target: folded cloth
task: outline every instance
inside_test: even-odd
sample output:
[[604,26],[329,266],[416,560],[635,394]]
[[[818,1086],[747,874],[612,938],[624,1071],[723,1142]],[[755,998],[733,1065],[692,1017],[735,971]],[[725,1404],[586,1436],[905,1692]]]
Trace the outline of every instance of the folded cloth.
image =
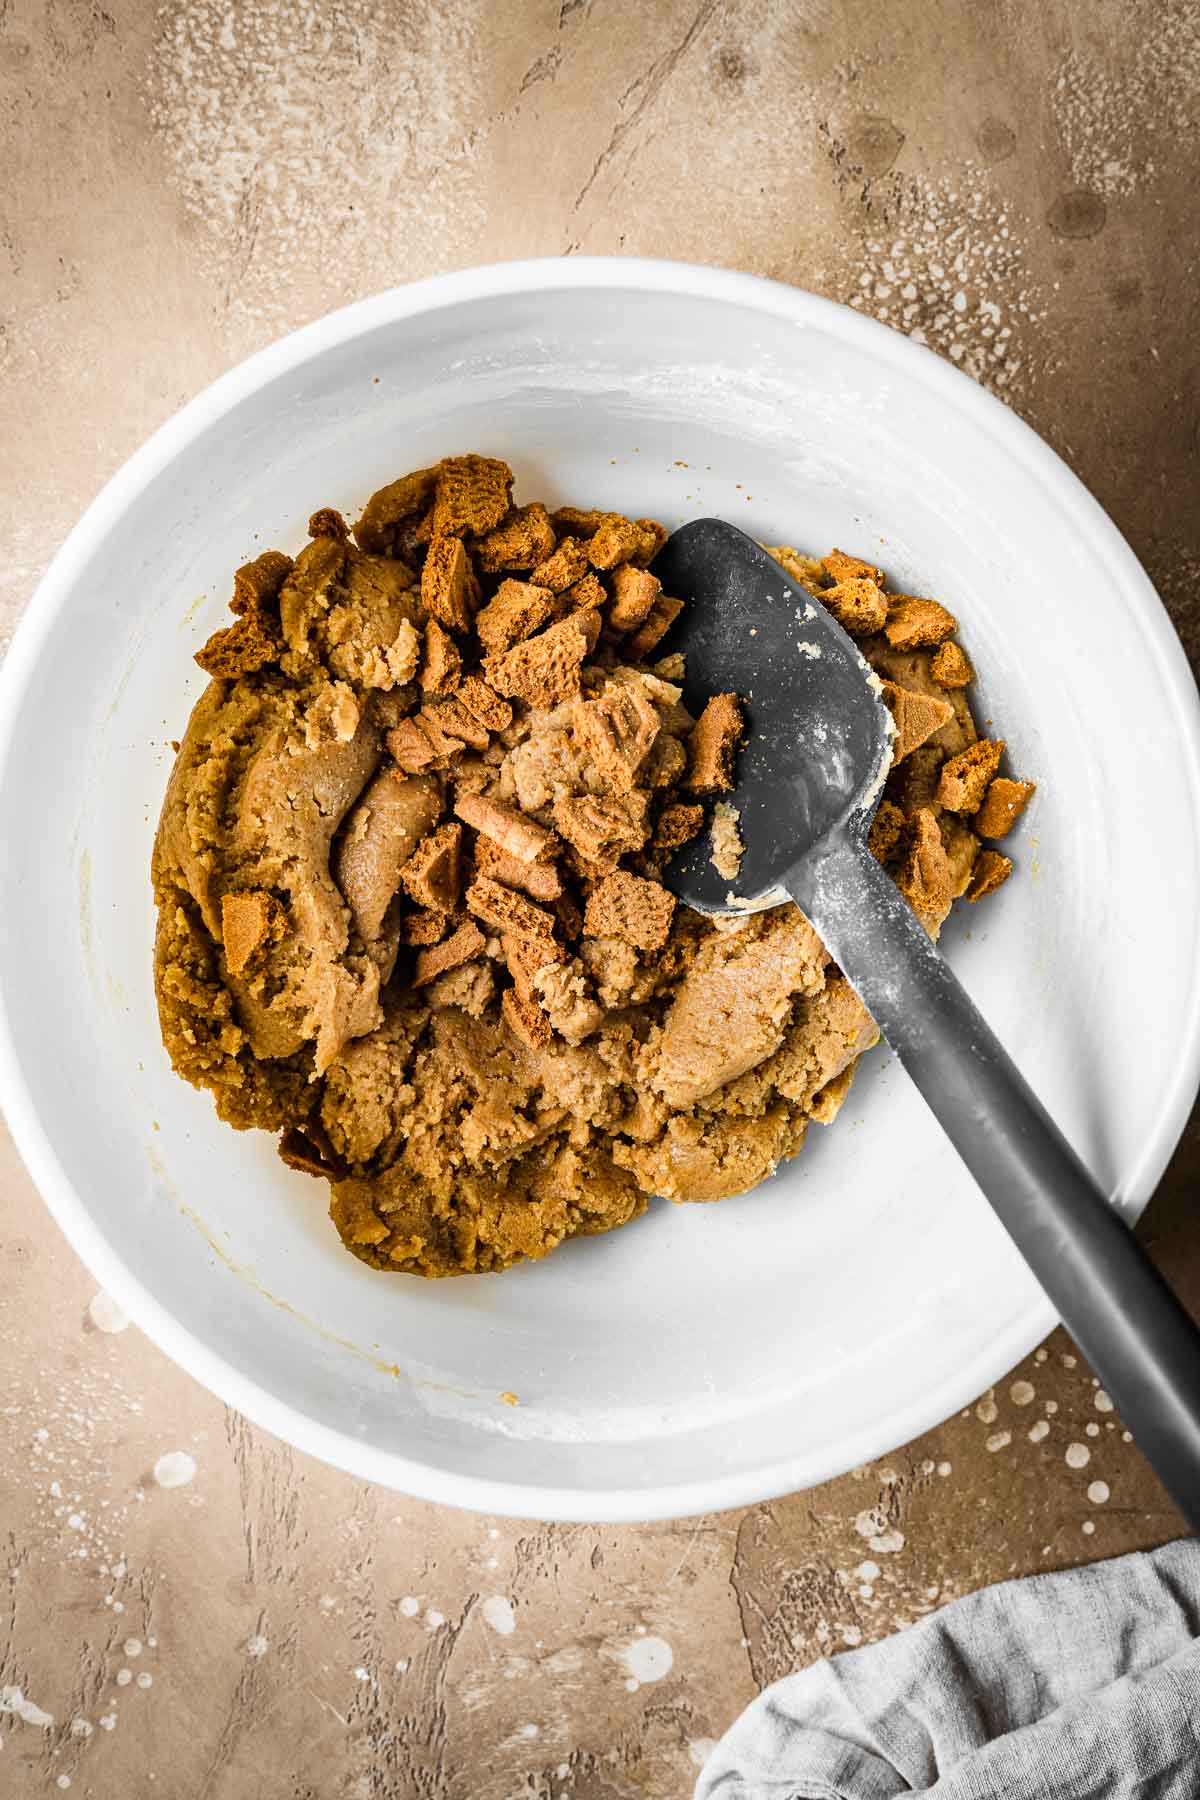
[[956,1800],[1198,1800],[1200,1783],[1200,1543],[1188,1540],[1076,1570],[1003,1583],[956,1602],[888,1640],[819,1663],[766,1689],[721,1739],[700,1774],[695,1800],[883,1800],[914,1794]]

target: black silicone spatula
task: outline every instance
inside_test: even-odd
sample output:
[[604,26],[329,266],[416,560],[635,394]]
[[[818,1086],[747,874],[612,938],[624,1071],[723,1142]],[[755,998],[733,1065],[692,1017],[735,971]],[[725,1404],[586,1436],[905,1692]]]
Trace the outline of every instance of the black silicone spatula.
[[686,652],[685,699],[697,712],[709,694],[732,691],[742,696],[749,729],[730,802],[739,809],[746,849],[733,893],[711,865],[708,838],[697,838],[669,863],[664,880],[684,902],[708,914],[760,908],[791,898],[800,906],[863,1001],[1116,1403],[1124,1421],[1193,1528],[1200,1528],[1200,1334],[1012,1062],[870,850],[866,838],[890,758],[891,722],[876,679],[851,640],[819,604],[746,535],[725,522],[706,518],[674,532],[652,565],[666,592],[688,603],[660,649]]

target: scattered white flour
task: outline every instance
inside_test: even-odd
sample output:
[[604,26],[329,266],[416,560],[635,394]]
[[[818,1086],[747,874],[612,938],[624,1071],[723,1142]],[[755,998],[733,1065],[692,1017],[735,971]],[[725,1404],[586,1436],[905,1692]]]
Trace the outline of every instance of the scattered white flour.
[[124,1331],[130,1323],[129,1317],[114,1299],[102,1290],[94,1295],[87,1308],[87,1313],[91,1323],[97,1330],[107,1334],[116,1334]]
[[152,1687],[153,1683],[153,1675],[148,1671],[143,1671],[137,1675],[136,1680],[137,1686],[141,1689],[148,1689]]
[[490,1595],[483,1600],[481,1611],[485,1621],[498,1635],[507,1636],[514,1634],[516,1622],[511,1602],[507,1597],[500,1595]]
[[853,1574],[862,1582],[873,1583],[878,1580],[882,1572],[880,1566],[872,1560],[866,1560],[859,1564]]
[[[397,269],[425,273],[431,244],[445,268],[469,261],[486,209],[472,166],[482,105],[476,26],[479,0],[448,7],[435,0],[408,0],[400,9],[382,0],[192,0],[164,8],[148,61],[149,109],[183,203],[211,232],[216,255],[225,261],[227,310],[262,328],[295,322],[296,274],[308,285],[307,301],[317,310],[393,282]],[[276,280],[280,266],[293,272],[287,284]]]
[[253,1634],[247,1640],[245,1646],[246,1655],[253,1660],[257,1661],[262,1659],[268,1652],[270,1648],[270,1642],[266,1637],[260,1634]]
[[414,1618],[420,1613],[420,1602],[415,1596],[404,1596],[399,1603],[399,1611],[404,1617]]
[[135,1659],[142,1654],[143,1648],[142,1641],[134,1636],[126,1639],[123,1646],[124,1654],[131,1659]]
[[671,1670],[674,1661],[672,1647],[662,1637],[647,1635],[635,1639],[623,1646],[618,1655],[618,1660],[627,1673],[626,1685],[630,1692],[642,1685],[656,1682],[664,1678]]
[[11,1713],[28,1725],[46,1729],[52,1728],[55,1722],[54,1715],[44,1710],[25,1697],[21,1688],[14,1685],[0,1687],[0,1712]]
[[1045,318],[1040,291],[1027,277],[1016,217],[988,191],[986,172],[967,162],[960,182],[912,177],[896,184],[896,223],[893,235],[864,239],[857,291],[848,302],[950,358],[987,386],[1004,390],[1020,375],[1024,361],[1020,339]]
[[1078,1442],[1071,1442],[1065,1452],[1065,1461],[1068,1467],[1075,1469],[1081,1469],[1087,1466],[1090,1461],[1091,1453],[1087,1446]]
[[426,1625],[430,1631],[435,1631],[441,1628],[445,1623],[445,1617],[440,1611],[431,1608],[426,1611],[425,1618]]
[[1014,1383],[1010,1390],[1010,1397],[1014,1405],[1021,1407],[1031,1404],[1036,1397],[1036,1391],[1032,1384],[1025,1380],[1021,1380]]
[[1195,95],[1200,81],[1200,14],[1194,6],[1165,0],[1135,18],[1129,10],[1117,9],[1101,37],[1107,54],[1103,61],[1073,47],[1058,67],[1051,96],[1053,119],[1070,164],[1071,179],[1075,187],[1109,198],[1131,195],[1159,173],[1154,155],[1156,143],[1177,154],[1200,127]]
[[537,1738],[540,1733],[540,1728],[537,1723],[530,1722],[520,1727],[519,1736],[524,1739],[531,1740]]
[[153,1468],[153,1477],[158,1487],[170,1489],[186,1485],[193,1480],[197,1472],[197,1462],[188,1452],[176,1450],[164,1453],[156,1461]]
[[904,1549],[906,1541],[904,1533],[888,1526],[887,1518],[878,1507],[859,1512],[852,1523],[858,1535],[867,1539],[870,1549],[877,1554],[895,1554]]
[[133,1677],[132,1671],[128,1667],[123,1667],[117,1671],[115,1678],[116,1685],[120,1687],[128,1686],[132,1683]]

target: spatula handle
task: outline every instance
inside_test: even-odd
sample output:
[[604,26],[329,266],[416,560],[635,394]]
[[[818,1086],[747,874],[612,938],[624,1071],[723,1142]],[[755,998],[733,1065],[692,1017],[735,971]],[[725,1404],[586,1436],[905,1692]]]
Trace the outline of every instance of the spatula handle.
[[1193,1529],[1200,1531],[1200,1333],[1019,1072],[866,844],[863,833],[852,831],[827,838],[785,884],[859,994],[1119,1409],[1124,1422]]

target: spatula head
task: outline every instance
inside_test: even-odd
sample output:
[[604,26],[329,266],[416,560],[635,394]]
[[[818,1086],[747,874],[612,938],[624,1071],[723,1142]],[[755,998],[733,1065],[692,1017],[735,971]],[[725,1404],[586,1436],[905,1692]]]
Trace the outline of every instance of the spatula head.
[[706,913],[758,910],[782,900],[781,881],[838,826],[865,825],[878,799],[891,757],[892,721],[875,675],[854,643],[821,604],[741,530],[719,519],[700,519],[681,527],[666,542],[652,566],[666,593],[685,601],[685,609],[660,647],[660,654],[685,653],[684,701],[697,716],[711,694],[734,691],[742,700],[749,733],[739,755],[736,788],[721,797],[737,808],[745,850],[738,876],[732,883],[713,868],[708,833],[693,840],[668,863],[663,880],[686,904]]

